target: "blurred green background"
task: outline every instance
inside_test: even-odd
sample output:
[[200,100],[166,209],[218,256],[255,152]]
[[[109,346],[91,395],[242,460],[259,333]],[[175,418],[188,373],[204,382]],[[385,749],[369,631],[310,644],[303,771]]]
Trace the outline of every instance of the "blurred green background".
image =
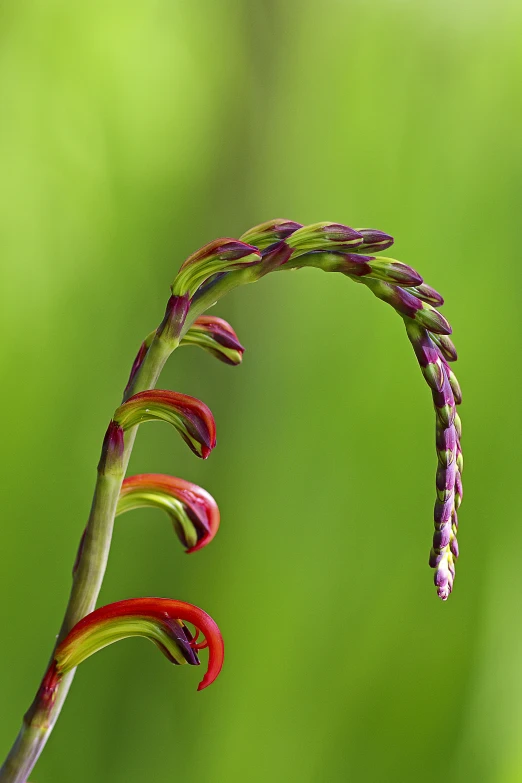
[[37,783],[126,782],[196,780],[200,783],[363,781],[522,782],[522,532],[520,502],[520,265],[522,6],[513,0],[386,0],[144,1],[4,0],[0,7],[0,224],[2,360],[2,524],[0,574],[0,753],[7,752],[38,684],[65,606],[76,545],[87,517],[102,437],[141,339],[160,321],[172,278],[185,256],[216,236],[238,236],[250,226],[273,217],[379,227],[396,235],[395,256],[414,266],[445,295],[460,357],[466,467],[456,591],[446,605],[437,600],[427,559],[431,540],[435,466],[431,401],[400,322],[392,310],[347,279],[312,271],[274,276],[230,295],[214,312],[231,320],[247,350],[242,368],[230,368],[193,349],[176,353],[162,377],[161,385],[200,397],[214,410],[219,445],[207,463],[197,460],[168,427],[142,427],[130,469],[169,472],[204,485],[219,501],[223,526],[213,545],[186,558],[161,513],[141,510],[118,520],[102,602],[155,593],[195,602],[216,617],[226,638],[226,666],[214,687],[196,695],[200,670],[173,668],[143,639],[114,645],[82,666],[54,734],[32,778]]

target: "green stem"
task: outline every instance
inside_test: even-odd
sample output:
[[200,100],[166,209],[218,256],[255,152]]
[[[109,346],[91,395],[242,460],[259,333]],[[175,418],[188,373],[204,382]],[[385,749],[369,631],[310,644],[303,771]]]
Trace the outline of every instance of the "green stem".
[[[105,573],[111,542],[117,502],[134,443],[137,431],[137,426],[126,433],[124,450],[120,473],[108,475],[98,474],[92,506],[65,616],[56,643],[64,638],[76,623],[95,608]],[[0,771],[0,783],[25,783],[40,755],[51,733],[58,718],[75,674],[75,669],[60,679],[55,690],[52,705],[44,702],[40,690],[24,718],[21,731]],[[124,400],[141,391],[154,388],[167,360],[195,319],[227,293],[240,285],[258,280],[259,272],[252,269],[244,269],[226,275],[192,305],[183,326],[179,339],[175,341],[156,335],[153,340],[136,375],[126,392]]]
[[[76,623],[95,608],[105,573],[111,542],[116,508],[123,480],[129,461],[138,427],[126,432],[124,451],[120,469],[106,474],[102,471],[98,473],[92,506],[87,525],[80,558],[75,573],[69,600],[57,643],[64,638]],[[52,706],[44,701],[40,689],[25,717],[21,730],[0,772],[0,783],[25,783],[40,755],[55,725],[75,674],[74,670],[63,676],[56,687]],[[127,398],[140,391],[154,388],[164,365],[179,343],[155,337],[138,372],[126,394]]]

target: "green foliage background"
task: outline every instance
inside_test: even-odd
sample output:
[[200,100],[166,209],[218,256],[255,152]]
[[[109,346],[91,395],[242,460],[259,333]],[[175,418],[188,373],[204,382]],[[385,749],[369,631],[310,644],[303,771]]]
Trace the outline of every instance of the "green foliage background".
[[2,516],[0,586],[0,752],[6,753],[39,681],[64,609],[77,542],[87,516],[101,441],[139,343],[161,318],[170,282],[185,256],[217,235],[237,236],[253,224],[275,217],[376,226],[396,235],[395,256],[414,266],[445,295],[461,359],[457,366],[464,393],[465,498],[461,513],[461,555],[454,594],[445,606],[437,600],[427,560],[431,537],[435,464],[431,402],[402,327],[393,310],[344,278],[312,271],[271,277],[229,296],[215,311],[232,322],[247,349],[242,368],[230,369],[198,351],[180,350],[164,372],[161,384],[203,398],[217,419],[218,447],[206,464],[197,460],[167,426],[141,428],[131,470],[171,472],[204,485],[220,502],[223,526],[212,547],[186,558],[161,514],[141,510],[118,520],[102,602],[146,594],[171,596],[200,604],[218,620],[227,642],[226,666],[214,687],[197,695],[198,670],[173,668],[141,639],[115,645],[82,665],[59,724],[32,779],[38,783],[124,782],[197,780],[201,783],[358,781],[514,783],[522,780],[522,599],[520,481],[520,265],[522,6],[513,0],[352,0],[199,1],[161,0],[4,0],[0,8],[0,222],[2,363]]

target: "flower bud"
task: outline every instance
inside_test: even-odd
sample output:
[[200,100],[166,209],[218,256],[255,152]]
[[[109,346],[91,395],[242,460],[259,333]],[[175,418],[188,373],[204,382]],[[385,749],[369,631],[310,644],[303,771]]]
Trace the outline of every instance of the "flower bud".
[[[54,665],[60,677],[73,669],[97,651],[124,638],[142,636],[153,642],[171,663],[199,665],[197,650],[208,646],[209,652],[208,670],[197,688],[201,690],[214,682],[222,667],[224,655],[223,641],[218,626],[204,611],[190,604],[166,598],[143,598],[123,600],[97,609],[78,622],[56,649],[54,655]],[[189,622],[205,635],[205,643],[197,644],[196,639],[184,624]]]
[[243,268],[257,263],[261,260],[261,256],[257,248],[234,239],[226,238],[221,238],[207,244],[190,256],[183,264],[172,286],[172,292],[175,296],[188,294],[192,297],[199,287],[213,275]]
[[281,240],[284,240],[298,229],[302,228],[302,224],[287,220],[281,219],[275,219],[258,225],[250,229],[240,237],[240,241],[250,244],[260,249],[264,249]]
[[444,299],[434,288],[424,283],[407,289],[413,295],[425,302],[435,307],[441,307],[444,303]]
[[288,246],[283,239],[262,251],[262,261],[260,265],[256,267],[256,274],[259,278],[275,270],[282,268],[288,264],[288,269],[293,267],[288,263],[293,254],[293,250]]
[[453,588],[454,574],[453,554],[445,549],[443,554],[430,558],[430,565],[435,568],[434,581],[438,594],[442,601],[446,601],[451,593]]
[[459,442],[458,444],[457,442],[457,467],[459,470],[461,476],[464,470],[464,456],[462,453],[462,449]]
[[432,333],[447,335],[451,333],[451,327],[443,315],[429,304],[423,302],[408,291],[397,286],[379,280],[365,279],[365,283],[376,296],[389,304],[400,314],[414,320]]
[[454,362],[458,358],[456,349],[452,341],[448,335],[442,334],[437,334],[433,333],[431,336],[433,340],[439,348],[442,355],[448,362]]
[[294,257],[299,254],[315,250],[321,250],[326,252],[337,249],[346,249],[363,245],[363,236],[352,228],[337,223],[321,222],[302,227],[290,235],[285,241],[288,246],[294,249]]
[[462,393],[460,385],[455,375],[449,367],[448,368],[449,380],[453,393],[455,400],[455,405],[460,405],[462,401]]
[[386,249],[393,245],[394,241],[393,237],[379,230],[373,229],[357,228],[356,231],[363,236],[363,244],[357,249],[364,253],[378,252]]
[[181,296],[172,295],[168,301],[164,317],[156,332],[157,337],[167,342],[172,342],[174,346],[178,343],[182,329],[186,319],[190,305],[190,299],[187,293]]
[[210,494],[200,487],[187,481],[164,474],[139,474],[125,479],[121,489],[116,515],[138,508],[151,507],[162,509],[170,516],[176,534],[189,553],[200,550],[214,538],[219,527],[220,517],[218,506]]
[[141,345],[136,356],[133,363],[128,381],[124,391],[124,399],[126,398],[131,388],[136,376],[142,365],[149,348],[156,333],[157,332],[152,332]]
[[107,475],[112,473],[119,474],[123,471],[124,435],[124,429],[113,420],[111,420],[105,435],[102,447],[102,452],[98,467],[98,472],[103,475]]
[[401,286],[415,286],[423,283],[423,279],[418,272],[408,265],[394,259],[380,256],[374,258],[370,257],[368,261],[371,270],[371,274],[374,278],[382,280],[389,283]]
[[242,361],[244,349],[232,327],[223,319],[213,316],[199,316],[194,322],[182,339],[180,345],[196,345],[206,350],[220,360],[230,365],[239,365]]
[[455,480],[455,507],[457,511],[462,502],[463,495],[463,491],[462,478],[460,473],[457,469]]
[[144,422],[163,420],[175,426],[186,443],[196,455],[206,459],[215,445],[215,424],[212,414],[207,406],[195,398],[175,392],[154,389],[141,392],[131,397],[117,409],[114,415],[114,421],[125,431]]

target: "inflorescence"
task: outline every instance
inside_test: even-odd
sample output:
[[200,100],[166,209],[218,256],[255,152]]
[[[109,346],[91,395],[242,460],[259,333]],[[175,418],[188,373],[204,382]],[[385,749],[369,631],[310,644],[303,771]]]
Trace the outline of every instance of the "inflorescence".
[[56,720],[76,666],[93,653],[114,642],[133,635],[151,639],[171,663],[199,665],[198,651],[209,647],[209,664],[199,690],[214,681],[222,666],[224,653],[223,642],[217,625],[205,612],[187,603],[167,598],[141,598],[124,600],[95,609],[106,566],[114,517],[144,505],[165,510],[186,552],[196,552],[208,544],[217,533],[220,520],[217,504],[205,490],[179,478],[161,474],[143,474],[124,478],[138,425],[152,420],[171,423],[195,455],[206,460],[216,443],[214,416],[203,402],[184,394],[155,388],[157,379],[170,354],[179,346],[197,345],[227,364],[240,365],[244,349],[231,326],[221,319],[203,313],[229,291],[241,285],[255,282],[270,272],[313,267],[328,272],[336,272],[367,288],[378,298],[391,305],[403,321],[422,373],[431,391],[436,415],[436,448],[438,460],[433,543],[429,561],[439,597],[446,601],[453,588],[457,547],[458,511],[462,498],[461,422],[456,410],[462,399],[459,384],[449,364],[457,359],[448,322],[439,311],[444,299],[411,266],[379,254],[393,245],[393,237],[381,231],[326,222],[305,226],[289,220],[273,220],[250,229],[238,239],[222,238],[205,245],[185,261],[173,283],[163,320],[141,345],[134,362],[122,402],[113,415],[104,438],[93,505],[73,570],[73,585],[66,615],[49,667],[17,741],[0,772],[0,783],[25,783]]

